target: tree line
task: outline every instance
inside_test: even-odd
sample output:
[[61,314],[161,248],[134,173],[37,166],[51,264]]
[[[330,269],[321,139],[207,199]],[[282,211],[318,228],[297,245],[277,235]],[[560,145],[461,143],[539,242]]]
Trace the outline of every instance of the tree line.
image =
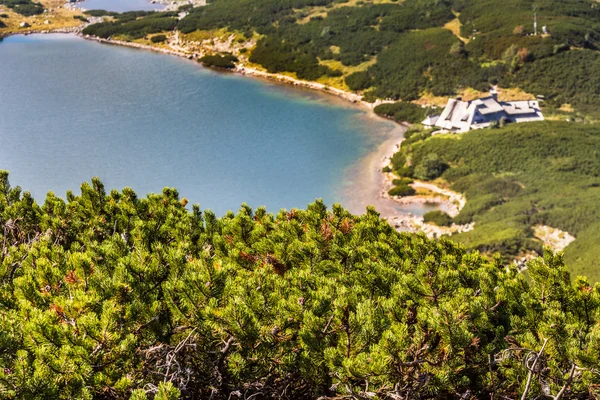
[[[471,2],[460,0],[409,0],[379,4],[363,1],[351,4],[343,0],[292,0],[283,2],[275,0],[217,0],[205,6],[189,9],[189,15],[178,22],[174,13],[125,13],[126,17],[106,12],[117,20],[87,27],[86,34],[107,37],[118,34],[135,39],[176,28],[183,33],[224,29],[241,34],[249,39],[258,34],[259,40],[249,54],[250,61],[259,64],[272,73],[291,72],[301,79],[314,80],[343,77],[343,83],[351,90],[361,92],[368,102],[378,98],[412,101],[426,94],[451,97],[465,87],[485,91],[492,85],[516,86],[547,96],[554,106],[569,102],[581,111],[594,114],[595,82],[584,83],[579,76],[594,76],[600,36],[600,10],[593,0],[500,1],[490,0]],[[533,35],[533,19],[534,5],[538,18],[538,35]],[[341,69],[323,64],[330,60],[341,62]],[[448,22],[455,25],[454,32],[447,28]],[[581,49],[586,49],[584,55],[579,54]],[[510,6],[510,14],[503,11]]]

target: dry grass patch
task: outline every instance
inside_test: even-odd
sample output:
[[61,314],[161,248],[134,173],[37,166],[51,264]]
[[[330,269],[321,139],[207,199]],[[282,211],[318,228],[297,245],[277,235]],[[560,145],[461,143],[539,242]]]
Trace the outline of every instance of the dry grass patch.
[[319,78],[316,82],[331,87],[346,91],[350,91],[350,90],[345,83],[344,78],[342,77],[330,77],[324,76]]
[[460,35],[461,25],[460,21],[459,21],[458,17],[457,17],[444,25],[444,28],[449,30],[460,40],[465,44],[469,42],[469,38],[465,38]]
[[535,96],[519,88],[498,88],[498,99],[501,101],[512,101],[527,100],[531,100],[535,99]]
[[193,32],[186,34],[180,33],[180,38],[182,41],[197,42],[203,42],[207,40],[212,40],[216,39],[222,41],[230,40],[229,39],[232,35],[234,36],[233,41],[243,40],[244,41],[252,39],[245,39],[244,35],[238,32],[230,31],[225,28],[215,30],[197,30]]
[[[0,13],[7,14],[9,18],[2,18],[2,21],[6,24],[5,28],[0,29],[0,33],[14,33],[25,32],[33,30],[52,30],[77,27],[82,24],[82,21],[74,19],[75,16],[83,16],[84,14],[79,10],[68,10],[64,8],[64,1],[60,0],[42,0],[40,2],[47,11],[42,14],[33,16],[23,16],[11,10],[4,6],[0,6]],[[24,28],[19,26],[23,21],[31,26]],[[49,25],[44,22],[49,20]]]
[[[498,97],[499,101],[507,101],[530,100],[535,99],[535,96],[518,88],[498,88]],[[430,106],[445,107],[449,97],[447,96],[435,96],[429,92],[424,92],[419,99],[412,102],[422,106]],[[469,101],[489,96],[489,92],[476,90],[472,88],[465,88],[457,91],[456,95],[450,97],[460,97],[465,101]]]
[[566,104],[562,104],[558,110],[559,110],[563,112],[569,113],[573,113],[574,111],[574,109],[571,104],[565,103]]
[[211,40],[217,37],[216,31],[210,30],[197,30],[186,34],[180,33],[180,39],[184,41],[198,42],[202,42],[206,40]]
[[466,88],[458,90],[456,95],[457,97],[461,97],[463,101],[471,101],[476,99],[485,97],[489,96],[489,92],[478,91],[478,90],[471,88]]
[[344,66],[340,61],[334,60],[319,60],[319,64],[326,66],[333,70],[341,71],[343,75],[339,77],[329,77],[325,76],[318,79],[317,82],[329,86],[346,91],[351,91],[345,82],[345,77],[355,72],[364,71],[376,63],[376,57],[373,58],[356,66]]
[[[144,38],[135,39],[133,40],[129,38],[123,37],[123,40],[130,41],[128,42],[135,43],[150,46],[156,48],[167,49],[171,49],[169,42],[172,38],[172,34],[169,34],[169,32],[162,32],[164,33],[159,33],[148,35]],[[165,35],[167,38],[165,42],[152,42],[151,39],[153,36],[157,36],[159,35]]]
[[375,64],[377,60],[375,56],[369,60],[355,66],[347,66],[343,65],[340,61],[334,60],[319,60],[319,64],[326,66],[334,70],[341,71],[344,75],[348,75],[357,72],[363,71],[367,69],[371,66]]
[[309,12],[304,17],[297,20],[296,23],[301,24],[305,24],[309,22],[313,17],[319,17],[326,18],[327,16],[327,9],[324,7],[316,7],[309,10],[304,10],[304,13]]
[[433,106],[438,107],[445,107],[448,101],[448,97],[442,96],[436,96],[428,92],[424,92],[419,99],[412,101],[412,103],[422,106],[431,107]]

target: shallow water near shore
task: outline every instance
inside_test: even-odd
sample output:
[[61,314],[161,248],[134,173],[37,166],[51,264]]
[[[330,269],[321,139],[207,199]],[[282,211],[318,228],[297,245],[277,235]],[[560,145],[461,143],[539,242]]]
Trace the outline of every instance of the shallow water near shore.
[[[109,189],[130,186],[141,196],[168,186],[177,188],[181,196],[221,214],[238,209],[243,201],[254,207],[265,205],[272,213],[281,208],[305,207],[316,198],[323,198],[328,206],[338,201],[355,213],[364,212],[366,205],[374,203],[371,193],[377,190],[378,182],[372,180],[374,170],[362,171],[383,143],[400,140],[401,134],[397,125],[332,96],[226,73],[218,73],[181,58],[88,41],[72,35],[52,35],[11,36],[0,43],[0,120],[0,169],[9,169],[11,182],[28,190],[41,202],[49,190],[61,196],[70,189],[77,193],[80,184],[98,175]],[[421,214],[423,207],[410,208],[387,202],[375,206]]]

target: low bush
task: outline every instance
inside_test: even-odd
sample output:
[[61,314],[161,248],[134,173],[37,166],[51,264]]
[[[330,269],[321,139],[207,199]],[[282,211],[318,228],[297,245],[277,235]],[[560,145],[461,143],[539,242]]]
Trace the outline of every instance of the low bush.
[[162,34],[158,34],[160,35],[152,36],[150,40],[154,43],[160,43],[165,42],[167,38],[166,35]]
[[401,152],[397,152],[392,156],[391,161],[392,168],[393,170],[397,170],[405,166],[406,162],[406,157]]
[[399,176],[407,177],[411,178],[414,177],[414,167],[412,166],[406,165],[402,167],[395,170],[396,174],[401,175]]
[[199,60],[203,65],[211,67],[227,69],[232,69],[236,67],[234,63],[238,61],[237,57],[229,54],[223,56],[219,55],[208,55],[201,58]]
[[[600,285],[592,286],[584,277],[573,280],[560,255],[548,254],[527,264],[527,274],[519,274],[514,264],[501,264],[443,238],[436,241],[396,230],[371,207],[357,217],[337,205],[329,210],[320,200],[303,209],[282,210],[274,214],[245,206],[220,218],[195,204],[190,211],[174,188],[143,197],[128,189],[107,191],[97,178],[81,186],[81,196],[68,191],[65,201],[51,193],[37,201],[19,187],[10,188],[8,174],[0,170],[0,241],[3,245],[0,300],[0,391],[2,399],[209,399],[249,398],[330,399],[360,398],[437,399],[472,398],[536,398],[589,399],[600,384],[598,342],[600,327]],[[522,231],[494,225],[504,233],[497,240],[503,246],[519,245]],[[531,378],[529,365],[539,361],[544,373]]]
[[442,211],[437,210],[429,212],[424,215],[424,221],[427,223],[432,223],[438,226],[448,226],[452,225],[453,221],[452,217],[451,217],[446,213]]
[[419,106],[412,103],[402,102],[398,102],[396,103],[389,103],[376,106],[374,110],[376,114],[389,118],[391,118],[398,122],[418,123],[425,119],[432,109]]
[[426,139],[432,136],[433,130],[431,129],[429,130],[407,131],[404,136],[405,140],[403,141],[403,145],[408,145],[412,143],[421,141]]
[[442,173],[449,167],[446,163],[442,161],[438,155],[434,153],[431,153],[426,156],[416,167],[415,165],[414,173],[415,177],[424,180],[432,180],[442,175]]
[[116,16],[120,14],[114,12],[110,12],[106,10],[101,9],[97,9],[95,10],[88,10],[84,12],[86,14],[93,17],[112,16]]
[[413,179],[409,178],[397,178],[399,179],[395,179],[392,181],[393,185],[397,186],[402,185],[407,185],[413,183]]
[[346,85],[353,91],[358,91],[366,89],[370,87],[372,83],[371,78],[368,73],[369,72],[363,71],[359,71],[361,72],[356,72],[346,77],[345,80]]
[[396,186],[388,191],[389,196],[411,196],[416,194],[416,192],[412,187],[407,184],[402,184],[398,186]]

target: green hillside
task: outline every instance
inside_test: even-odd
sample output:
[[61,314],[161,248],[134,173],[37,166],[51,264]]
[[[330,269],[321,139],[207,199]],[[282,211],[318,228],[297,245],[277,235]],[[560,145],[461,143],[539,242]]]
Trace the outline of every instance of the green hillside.
[[[463,0],[346,1],[334,0],[215,0],[206,6],[191,9],[189,15],[177,22],[172,12],[147,15],[139,13],[112,14],[117,20],[89,26],[84,33],[107,37],[118,33],[133,40],[155,32],[172,30],[173,25],[184,34],[200,31],[210,36],[215,30],[222,29],[238,34],[241,42],[259,37],[257,43],[244,57],[272,72],[294,73],[299,78],[326,82],[365,93],[366,99],[387,98],[406,101],[414,100],[424,95],[451,96],[466,88],[487,90],[492,83],[506,87],[519,87],[545,97],[548,106],[571,105],[587,114],[597,114],[593,105],[597,99],[599,67],[597,60],[600,35],[600,10],[595,0],[483,0],[474,2]],[[537,16],[538,30],[534,36],[534,9]],[[581,82],[581,77],[589,78],[588,82]]]
[[485,252],[500,252],[507,260],[526,249],[541,252],[541,242],[532,239],[534,225],[548,225],[568,232],[578,238],[565,249],[565,258],[575,274],[587,275],[594,280],[600,280],[600,250],[597,239],[600,229],[600,209],[598,205],[600,188],[600,126],[551,122],[541,122],[505,126],[500,129],[475,130],[459,136],[445,135],[410,139],[403,147],[397,158],[412,166],[399,172],[405,175],[413,175],[417,168],[434,154],[447,167],[440,178],[449,182],[452,188],[466,195],[467,204],[454,220],[460,224],[475,222],[474,231],[452,236],[452,239]]

